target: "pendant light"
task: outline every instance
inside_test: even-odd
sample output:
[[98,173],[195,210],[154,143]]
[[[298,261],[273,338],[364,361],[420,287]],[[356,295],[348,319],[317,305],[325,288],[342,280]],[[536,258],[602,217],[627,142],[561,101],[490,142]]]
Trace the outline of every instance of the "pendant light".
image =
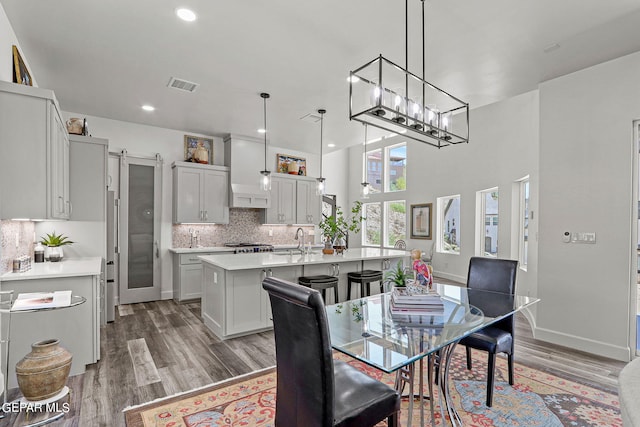
[[259,95],[263,98],[264,112],[264,170],[260,171],[261,177],[260,184],[261,188],[265,191],[271,191],[271,172],[267,168],[267,118],[267,113],[266,100],[271,96],[267,93],[262,93]]
[[[405,0],[405,63],[403,67],[387,59],[381,55],[351,72],[349,78],[349,110],[350,120],[355,120],[439,148],[469,142],[469,104],[459,99],[425,80],[426,63],[425,0],[421,0],[422,48],[422,76],[409,72],[409,33],[408,28],[409,16],[417,15],[409,12],[409,0]],[[458,123],[454,129],[452,121],[455,116]]]
[[362,199],[368,199],[370,191],[370,185],[367,181],[368,168],[367,149],[366,150],[367,142],[367,128],[368,124],[364,123],[364,127],[365,131],[364,133],[363,156],[363,181],[361,184],[361,195],[360,193]]
[[325,108],[317,110],[320,115],[321,132],[320,133],[320,177],[315,180],[317,180],[316,193],[318,195],[325,195],[325,179],[322,175],[323,169],[322,170],[323,146],[323,117],[326,112]]

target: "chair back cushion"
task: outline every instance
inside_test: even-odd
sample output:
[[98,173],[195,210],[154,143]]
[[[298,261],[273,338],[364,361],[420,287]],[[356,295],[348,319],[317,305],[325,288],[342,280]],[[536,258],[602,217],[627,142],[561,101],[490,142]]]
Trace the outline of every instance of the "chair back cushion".
[[515,291],[515,287],[518,261],[505,259],[501,259],[481,257],[472,257],[469,262],[469,266],[467,284],[469,288],[505,293],[513,295]]
[[333,426],[334,412],[334,378],[332,354],[328,325],[323,301],[318,291],[273,277],[263,280],[263,287],[269,294],[273,317],[277,366],[277,393],[275,425],[279,427],[298,426]]

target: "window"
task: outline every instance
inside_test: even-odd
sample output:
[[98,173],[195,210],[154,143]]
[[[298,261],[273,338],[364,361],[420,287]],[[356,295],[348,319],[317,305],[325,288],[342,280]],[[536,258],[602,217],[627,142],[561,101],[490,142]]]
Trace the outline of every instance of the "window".
[[438,236],[437,247],[439,252],[460,254],[460,195],[442,197],[437,199],[438,217]]
[[363,227],[362,240],[362,246],[393,247],[397,241],[406,239],[406,200],[396,200],[399,192],[406,190],[407,142],[395,144],[372,150],[366,152],[365,160],[366,170],[366,179],[370,186],[370,195],[372,199],[377,201],[363,204],[363,213],[366,219]]
[[519,190],[519,216],[520,220],[519,241],[519,259],[520,267],[526,270],[527,266],[528,258],[529,225],[529,201],[530,193],[529,195],[530,187],[529,178],[528,176],[519,181],[520,192]]
[[367,180],[370,184],[370,190],[371,194],[380,193],[382,192],[382,152],[381,148],[376,150],[369,151],[366,153],[367,159]]
[[363,205],[363,215],[365,218],[363,228],[364,231],[363,236],[363,245],[368,246],[380,246],[382,241],[381,238],[382,234],[381,219],[381,203],[367,203]]
[[406,143],[402,143],[394,146],[387,147],[386,152],[386,163],[388,174],[386,187],[386,191],[391,192],[406,190],[406,170],[407,164]]
[[386,239],[386,243],[384,246],[389,247],[393,247],[397,240],[404,240],[406,236],[406,204],[404,200],[400,201],[395,201],[385,202],[385,221]]
[[484,218],[484,226],[478,227],[476,240],[476,256],[497,257],[498,247],[498,233],[499,193],[498,188],[493,188],[488,190],[478,191],[476,200],[478,204],[477,209],[479,213],[479,219]]

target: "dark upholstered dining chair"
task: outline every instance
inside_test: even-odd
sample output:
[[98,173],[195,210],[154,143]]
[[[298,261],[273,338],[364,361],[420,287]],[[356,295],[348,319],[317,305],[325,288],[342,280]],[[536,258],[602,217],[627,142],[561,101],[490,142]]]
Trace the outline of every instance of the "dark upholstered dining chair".
[[[492,402],[495,373],[495,358],[497,353],[506,353],[508,361],[508,380],[510,385],[514,384],[513,362],[514,344],[513,334],[514,328],[514,316],[511,315],[464,338],[458,343],[466,347],[467,369],[472,369],[471,348],[488,351],[488,365],[486,395],[486,405],[491,408]],[[514,295],[518,262],[513,260],[477,257],[471,257],[469,265],[467,284],[467,288],[485,290],[505,294]]]
[[320,427],[341,426],[366,427],[375,425],[386,418],[389,426],[397,427],[398,423],[397,415],[400,407],[400,396],[395,390],[343,362],[333,361],[329,330],[324,304],[319,291],[269,276],[263,282],[263,287],[269,294],[272,310],[276,349],[277,371],[277,387],[275,425],[279,427]]

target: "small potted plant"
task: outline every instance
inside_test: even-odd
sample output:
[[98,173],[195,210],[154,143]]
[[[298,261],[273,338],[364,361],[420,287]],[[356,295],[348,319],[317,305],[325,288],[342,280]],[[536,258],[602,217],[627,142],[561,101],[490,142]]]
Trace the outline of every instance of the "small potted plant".
[[341,208],[337,207],[335,216],[330,216],[323,219],[318,225],[326,242],[331,242],[338,253],[341,253],[346,247],[345,239],[348,232],[357,233],[360,231],[362,222],[365,218],[361,215],[362,207],[362,202],[356,201],[351,210],[351,215],[346,219]]
[[74,242],[69,240],[68,237],[61,234],[57,235],[54,230],[51,234],[47,233],[45,237],[41,237],[41,244],[46,246],[45,253],[45,258],[52,262],[56,262],[60,261],[63,257],[63,253],[62,246],[67,245],[74,243]]
[[386,273],[384,280],[385,284],[390,284],[396,288],[402,288],[406,287],[406,282],[408,278],[409,280],[409,275],[404,267],[402,259],[397,263],[396,267]]

